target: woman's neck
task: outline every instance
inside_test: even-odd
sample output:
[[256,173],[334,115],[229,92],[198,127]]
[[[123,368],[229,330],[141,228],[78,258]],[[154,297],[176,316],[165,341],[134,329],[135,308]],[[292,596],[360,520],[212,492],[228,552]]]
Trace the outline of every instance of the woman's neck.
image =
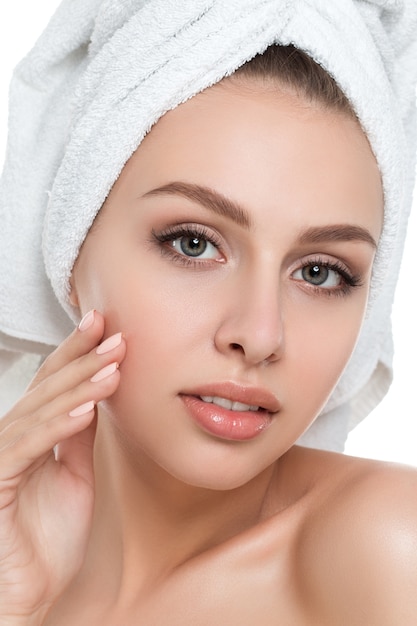
[[[94,521],[86,560],[80,575],[80,581],[84,578],[83,573],[94,571],[94,584],[118,601],[123,597],[137,597],[140,592],[145,592],[182,564],[246,530],[268,515],[275,496],[271,487],[274,483],[275,470],[273,465],[241,487],[226,491],[216,491],[187,485],[173,477],[143,453],[131,454],[120,446],[113,434],[99,427],[97,433],[95,457],[96,487],[96,501]],[[91,585],[92,581],[88,574],[82,585]]]

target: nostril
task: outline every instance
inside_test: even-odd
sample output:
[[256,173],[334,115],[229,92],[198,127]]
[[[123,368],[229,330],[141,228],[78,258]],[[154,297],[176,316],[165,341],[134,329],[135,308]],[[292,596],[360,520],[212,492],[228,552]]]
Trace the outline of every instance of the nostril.
[[243,348],[240,344],[236,343],[231,343],[231,348],[234,350],[238,350],[244,352]]

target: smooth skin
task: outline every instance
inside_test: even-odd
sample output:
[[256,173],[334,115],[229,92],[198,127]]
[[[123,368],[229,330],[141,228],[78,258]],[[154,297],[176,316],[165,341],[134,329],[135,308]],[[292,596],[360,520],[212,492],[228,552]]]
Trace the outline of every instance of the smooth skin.
[[[417,475],[414,470],[293,446],[326,402],[352,353],[365,311],[375,248],[382,227],[382,191],[378,170],[366,138],[354,120],[307,102],[286,90],[229,80],[210,89],[168,113],[157,123],[122,172],[84,244],[73,273],[71,299],[90,324],[75,332],[48,358],[27,393],[2,421],[1,456],[0,624],[186,626],[225,625],[413,626],[417,621],[416,585],[417,581]],[[184,404],[183,396],[198,395],[203,385],[225,383],[266,390],[279,404],[265,432],[245,442],[212,435],[194,420]],[[200,197],[189,193],[189,184],[213,191],[248,213],[250,228],[224,214],[214,213]],[[303,268],[332,266],[322,285],[313,285]],[[190,263],[189,245],[214,240]],[[184,224],[199,231],[191,238],[177,232]],[[79,416],[77,408],[91,401],[98,407]],[[349,289],[340,272],[356,278]]]

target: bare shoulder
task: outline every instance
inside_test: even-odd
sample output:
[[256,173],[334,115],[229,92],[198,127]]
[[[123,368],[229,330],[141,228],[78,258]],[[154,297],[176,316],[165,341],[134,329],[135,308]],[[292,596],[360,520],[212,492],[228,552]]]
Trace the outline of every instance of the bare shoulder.
[[417,622],[417,470],[409,467],[325,453],[314,453],[310,460],[316,459],[320,468],[314,503],[306,513],[300,532],[297,558],[304,587],[303,600],[314,614],[324,615],[320,623],[390,626],[414,626]]

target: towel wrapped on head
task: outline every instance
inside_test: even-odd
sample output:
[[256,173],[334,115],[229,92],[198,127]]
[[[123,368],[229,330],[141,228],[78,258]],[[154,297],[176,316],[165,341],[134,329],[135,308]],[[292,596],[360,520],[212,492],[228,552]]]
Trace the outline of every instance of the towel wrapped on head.
[[305,51],[334,77],[350,101],[374,151],[382,176],[385,199],[384,227],[376,258],[367,315],[355,352],[323,412],[304,437],[303,443],[341,450],[348,431],[380,401],[391,381],[392,351],[390,313],[412,197],[416,143],[415,88],[417,73],[417,5],[414,0],[239,0],[64,0],[32,51],[17,67],[11,86],[8,148],[0,190],[1,233],[0,238],[0,396],[5,396],[4,381],[10,384],[9,368],[20,353],[47,354],[71,331],[79,313],[69,303],[69,278],[83,240],[121,170],[155,122],[169,110],[228,75],[271,44],[293,45]]

